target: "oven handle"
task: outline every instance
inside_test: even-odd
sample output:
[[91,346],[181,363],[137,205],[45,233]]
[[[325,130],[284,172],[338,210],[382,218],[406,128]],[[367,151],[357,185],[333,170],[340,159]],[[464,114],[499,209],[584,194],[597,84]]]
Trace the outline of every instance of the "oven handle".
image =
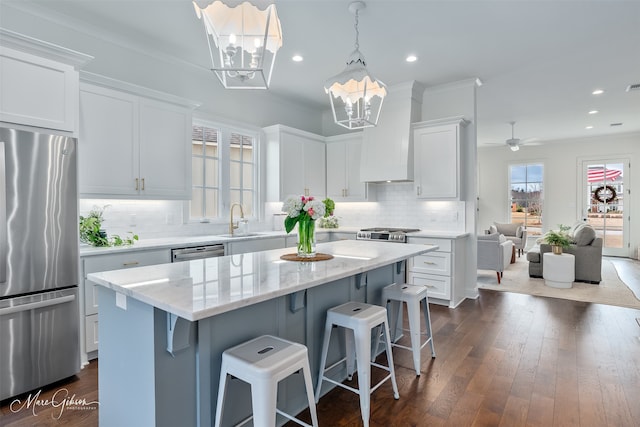
[[69,295],[61,297],[46,300],[29,303],[21,304],[0,309],[0,316],[5,315],[11,314],[19,312],[23,312],[45,307],[56,305],[68,302],[75,300],[75,295]]

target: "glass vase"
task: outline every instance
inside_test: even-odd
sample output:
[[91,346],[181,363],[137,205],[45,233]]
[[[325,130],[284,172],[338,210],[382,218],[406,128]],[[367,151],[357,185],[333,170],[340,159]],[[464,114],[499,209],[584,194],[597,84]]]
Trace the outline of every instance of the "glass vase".
[[298,251],[298,256],[302,258],[311,258],[315,257],[316,253],[315,220],[299,221],[298,224],[298,243],[297,247]]

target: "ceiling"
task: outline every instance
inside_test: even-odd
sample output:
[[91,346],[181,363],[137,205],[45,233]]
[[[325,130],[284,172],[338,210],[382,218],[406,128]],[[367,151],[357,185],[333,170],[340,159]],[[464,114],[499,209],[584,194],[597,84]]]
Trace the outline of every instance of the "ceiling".
[[[500,144],[512,136],[509,122],[516,121],[516,138],[535,138],[539,142],[586,137],[596,135],[640,132],[640,90],[626,92],[627,85],[640,83],[640,0],[626,1],[607,0],[597,1],[485,1],[439,1],[369,0],[360,15],[360,49],[366,58],[369,71],[388,85],[414,80],[433,86],[479,77],[483,84],[478,90],[478,145]],[[323,88],[324,81],[342,70],[354,44],[354,17],[348,10],[349,0],[275,0],[283,31],[284,45],[278,53],[270,92],[321,108],[330,108]],[[46,13],[84,23],[84,28],[112,34],[122,42],[144,49],[152,48],[159,53],[205,68],[210,68],[201,24],[189,0],[35,0],[27,3],[37,5]],[[304,62],[296,63],[290,59],[295,54],[304,55]],[[404,59],[409,54],[416,54],[417,62],[407,63]],[[599,88],[606,92],[596,97],[590,93]],[[623,123],[614,128],[610,123]]]

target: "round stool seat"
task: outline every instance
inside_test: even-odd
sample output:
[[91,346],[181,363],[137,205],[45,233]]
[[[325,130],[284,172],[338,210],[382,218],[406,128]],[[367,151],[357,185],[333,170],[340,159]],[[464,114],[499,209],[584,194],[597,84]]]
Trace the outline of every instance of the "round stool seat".
[[222,355],[222,360],[215,423],[216,427],[221,425],[225,400],[227,377],[231,375],[250,384],[253,410],[253,416],[246,419],[242,424],[252,418],[254,426],[271,427],[276,425],[276,413],[303,426],[312,427],[307,424],[280,410],[276,407],[278,382],[302,369],[313,426],[317,427],[318,423],[312,385],[307,349],[304,345],[268,335],[264,335],[224,351]]

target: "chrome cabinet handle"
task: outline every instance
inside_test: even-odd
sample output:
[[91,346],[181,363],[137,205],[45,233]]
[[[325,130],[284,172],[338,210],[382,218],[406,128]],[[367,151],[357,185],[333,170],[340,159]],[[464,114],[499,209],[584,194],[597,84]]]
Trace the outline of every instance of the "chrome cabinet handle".
[[437,265],[437,263],[428,261],[424,261],[424,264],[433,265]]
[[139,189],[139,178],[135,178],[135,190],[138,191]]
[[141,190],[144,191],[145,189],[145,178],[142,178],[141,181],[142,185],[141,186]]
[[421,195],[421,186],[417,185],[419,186],[416,186],[416,189],[417,195]]
[[123,263],[123,266],[132,266],[137,265],[140,263],[137,261],[130,261],[132,262],[127,262]]

